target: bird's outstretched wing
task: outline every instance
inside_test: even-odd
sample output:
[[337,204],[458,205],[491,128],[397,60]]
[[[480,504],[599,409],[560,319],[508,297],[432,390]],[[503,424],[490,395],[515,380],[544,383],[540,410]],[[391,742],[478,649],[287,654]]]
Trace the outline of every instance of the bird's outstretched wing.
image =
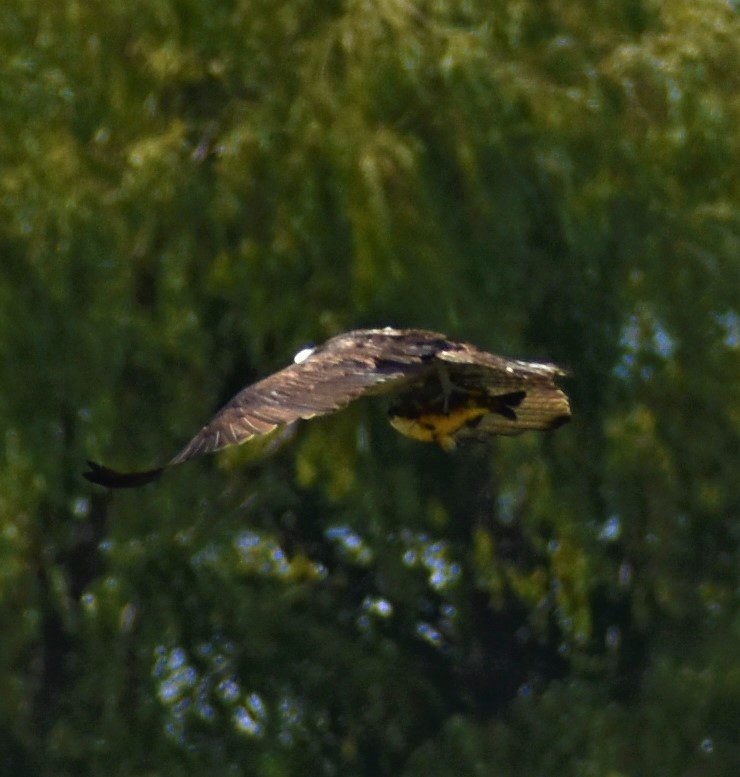
[[512,435],[529,430],[550,430],[559,427],[570,419],[571,412],[567,396],[555,383],[556,379],[568,375],[565,370],[553,364],[502,358],[491,353],[454,350],[441,353],[439,358],[448,365],[451,381],[469,389],[472,394],[478,391],[493,399],[508,395],[521,396],[512,413],[494,411],[484,416],[479,424],[471,428],[461,430],[460,439],[496,434]]
[[335,337],[315,349],[301,351],[293,364],[244,389],[220,410],[168,464],[150,470],[135,472],[119,472],[93,462],[88,462],[90,469],[83,476],[90,481],[111,488],[137,487],[156,479],[167,469],[200,454],[214,452],[269,433],[279,427],[301,420],[333,413],[363,395],[389,390],[416,378],[430,369],[435,353],[444,348],[454,348],[454,343],[442,335],[418,330],[395,330],[388,328],[373,330],[360,330]]
[[333,413],[363,395],[390,392],[399,393],[391,413],[391,424],[407,436],[424,441],[436,441],[448,449],[466,438],[500,434],[514,434],[527,429],[551,429],[568,418],[570,413],[566,396],[554,385],[554,378],[564,373],[555,366],[504,359],[430,331],[383,329],[357,330],[337,336],[316,349],[299,352],[293,364],[240,391],[169,463],[148,471],[122,473],[92,462],[84,476],[92,482],[111,488],[135,487],[156,479],[167,469],[200,454],[212,452],[259,437],[296,421]]

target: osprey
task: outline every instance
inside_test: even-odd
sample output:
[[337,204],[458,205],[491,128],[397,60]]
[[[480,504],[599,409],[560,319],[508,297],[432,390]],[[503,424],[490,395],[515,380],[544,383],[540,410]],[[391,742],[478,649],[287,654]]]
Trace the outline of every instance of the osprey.
[[570,420],[568,396],[555,385],[555,379],[567,373],[553,364],[507,359],[431,331],[387,328],[358,330],[336,336],[318,347],[299,351],[292,364],[242,390],[215,415],[176,456],[163,466],[140,472],[118,472],[90,461],[85,479],[108,488],[134,487],[150,482],[170,468],[203,453],[209,453],[259,437],[296,421],[334,413],[362,396],[387,393],[394,395],[389,411],[390,424],[405,436],[424,442],[435,442],[448,452],[469,439],[485,439],[496,434],[513,435],[528,430],[552,430]]

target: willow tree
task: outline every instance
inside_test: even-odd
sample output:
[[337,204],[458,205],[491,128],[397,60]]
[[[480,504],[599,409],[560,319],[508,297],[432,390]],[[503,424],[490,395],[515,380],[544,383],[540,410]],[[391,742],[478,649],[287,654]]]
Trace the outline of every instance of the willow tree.
[[[0,421],[0,614],[0,762],[8,772],[76,773],[495,774],[734,774],[740,694],[735,666],[738,647],[738,288],[738,17],[724,0],[587,2],[245,2],[8,0],[2,19],[0,171]],[[389,324],[437,329],[503,354],[554,360],[570,368],[574,422],[550,438],[524,437],[448,455],[397,437],[371,403],[297,431],[293,438],[196,465],[140,492],[112,497],[88,487],[79,475],[88,456],[129,467],[174,451],[236,389],[286,363],[303,345],[358,326]]]

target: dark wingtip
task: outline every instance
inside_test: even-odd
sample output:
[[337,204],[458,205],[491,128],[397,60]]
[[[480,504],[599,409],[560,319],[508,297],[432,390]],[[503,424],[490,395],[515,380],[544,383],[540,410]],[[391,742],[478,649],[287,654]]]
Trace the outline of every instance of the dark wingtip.
[[161,467],[145,471],[122,473],[88,460],[89,471],[83,473],[83,477],[93,483],[108,488],[130,488],[142,486],[159,478],[167,467]]

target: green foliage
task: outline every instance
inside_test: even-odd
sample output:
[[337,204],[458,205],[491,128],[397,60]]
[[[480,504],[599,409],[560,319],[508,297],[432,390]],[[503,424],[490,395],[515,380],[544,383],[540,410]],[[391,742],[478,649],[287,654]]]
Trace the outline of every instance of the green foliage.
[[[720,0],[581,2],[442,0],[361,2],[136,0],[103,2],[8,0],[0,24],[0,429],[0,772],[10,774],[260,774],[735,775],[738,746],[740,617],[740,492],[735,484],[740,456],[740,178],[740,22],[733,4]],[[449,455],[395,436],[377,403],[367,402],[259,446],[183,467],[152,488],[114,495],[96,493],[78,476],[87,457],[135,467],[167,459],[221,403],[248,382],[284,364],[303,344],[363,325],[432,327],[502,353],[553,359],[570,367],[575,422],[551,436],[531,435]]]

